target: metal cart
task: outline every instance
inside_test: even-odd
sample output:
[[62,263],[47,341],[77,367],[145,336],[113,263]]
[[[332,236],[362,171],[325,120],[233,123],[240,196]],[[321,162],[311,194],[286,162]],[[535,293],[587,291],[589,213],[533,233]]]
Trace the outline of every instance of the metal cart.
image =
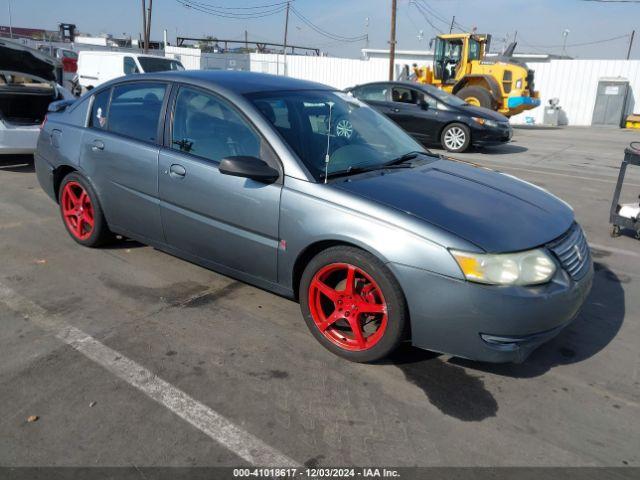
[[625,148],[625,155],[621,165],[610,211],[610,236],[615,237],[620,235],[623,228],[634,230],[636,238],[640,239],[640,218],[630,218],[619,214],[622,205],[618,204],[626,170],[628,165],[633,165],[640,166],[640,142],[632,142],[629,147]]

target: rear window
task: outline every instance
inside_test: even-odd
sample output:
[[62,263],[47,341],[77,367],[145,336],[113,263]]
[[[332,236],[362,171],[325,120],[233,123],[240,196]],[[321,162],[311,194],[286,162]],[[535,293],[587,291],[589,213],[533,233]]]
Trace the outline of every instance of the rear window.
[[175,70],[184,70],[184,68],[180,62],[176,60],[168,59],[160,57],[138,57],[138,61],[143,69],[145,73],[166,71]]
[[146,142],[155,142],[157,138],[158,123],[166,89],[166,85],[157,83],[137,83],[127,84],[114,87],[109,113],[109,120],[108,125],[109,131]]

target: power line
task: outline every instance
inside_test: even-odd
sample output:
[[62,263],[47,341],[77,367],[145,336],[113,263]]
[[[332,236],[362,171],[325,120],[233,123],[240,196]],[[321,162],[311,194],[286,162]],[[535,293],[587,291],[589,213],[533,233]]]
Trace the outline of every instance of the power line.
[[337,34],[332,33],[325,30],[313,23],[293,6],[291,6],[291,11],[294,15],[317,33],[330,39],[347,43],[357,42],[365,40],[368,36],[365,34],[361,35],[352,37],[348,37]]
[[597,40],[593,41],[570,44],[542,45],[533,45],[523,42],[523,44],[529,47],[544,48],[553,48],[576,47],[585,46],[598,44],[605,43],[617,40],[629,38],[630,34],[622,35],[605,39]]
[[[197,1],[193,0],[188,2],[196,5],[203,6],[216,9],[225,10],[246,10],[259,9],[266,8],[274,6],[286,5],[288,1],[282,1],[274,3],[254,6],[236,7],[221,6],[213,5],[207,2]],[[290,1],[296,1],[292,0]]]
[[222,11],[211,7],[204,6],[191,0],[175,0],[180,4],[187,8],[188,8],[217,17],[232,19],[251,19],[260,18],[277,14],[285,10],[286,8],[286,3],[273,8],[262,10],[260,11],[247,13],[243,12]]

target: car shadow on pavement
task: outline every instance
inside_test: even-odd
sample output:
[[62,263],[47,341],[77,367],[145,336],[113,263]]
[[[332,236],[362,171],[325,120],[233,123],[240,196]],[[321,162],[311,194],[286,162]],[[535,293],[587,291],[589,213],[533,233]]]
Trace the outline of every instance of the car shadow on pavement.
[[33,155],[0,155],[0,172],[4,171],[20,173],[31,173],[35,172],[35,168],[34,164]]
[[491,146],[476,147],[471,151],[486,155],[502,155],[522,153],[528,151],[528,148],[518,145],[511,143],[506,143],[506,144]]
[[615,338],[623,323],[625,314],[625,301],[623,285],[633,280],[624,274],[616,274],[603,263],[595,262],[595,274],[592,290],[577,318],[555,338],[534,351],[523,364],[497,364],[479,363],[457,358],[451,359],[450,363],[474,370],[515,378],[530,378],[542,375],[557,366],[573,364],[586,360],[601,351]]
[[130,239],[122,236],[118,234],[115,239],[106,244],[99,247],[104,250],[111,250],[134,249],[144,247],[145,245],[135,240]]
[[454,365],[439,358],[440,354],[416,348],[407,343],[403,345],[383,362],[394,365],[402,371],[408,381],[421,389],[431,404],[437,408],[444,414],[465,422],[480,421],[496,416],[498,409],[498,404],[491,392],[485,388],[484,382],[481,376],[469,374],[464,368]]

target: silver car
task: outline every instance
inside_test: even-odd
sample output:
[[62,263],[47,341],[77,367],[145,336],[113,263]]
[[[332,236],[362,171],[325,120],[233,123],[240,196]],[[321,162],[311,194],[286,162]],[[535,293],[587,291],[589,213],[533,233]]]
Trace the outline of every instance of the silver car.
[[69,100],[74,98],[70,92],[55,82],[61,77],[61,63],[52,57],[38,51],[17,43],[2,39],[0,43],[0,154],[32,154],[35,150],[40,127],[47,112],[48,105],[52,102],[63,99]]
[[538,187],[507,175],[430,154],[391,121],[353,97],[322,85],[288,78],[242,72],[185,71],[124,77],[100,86],[71,105],[55,103],[40,136],[35,159],[38,178],[44,190],[59,204],[63,223],[74,241],[93,248],[120,234],[271,291],[298,300],[310,331],[325,348],[349,360],[364,362],[379,360],[405,341],[422,348],[489,362],[522,361],[537,346],[556,335],[576,316],[592,285],[593,268],[588,245],[569,205]]

